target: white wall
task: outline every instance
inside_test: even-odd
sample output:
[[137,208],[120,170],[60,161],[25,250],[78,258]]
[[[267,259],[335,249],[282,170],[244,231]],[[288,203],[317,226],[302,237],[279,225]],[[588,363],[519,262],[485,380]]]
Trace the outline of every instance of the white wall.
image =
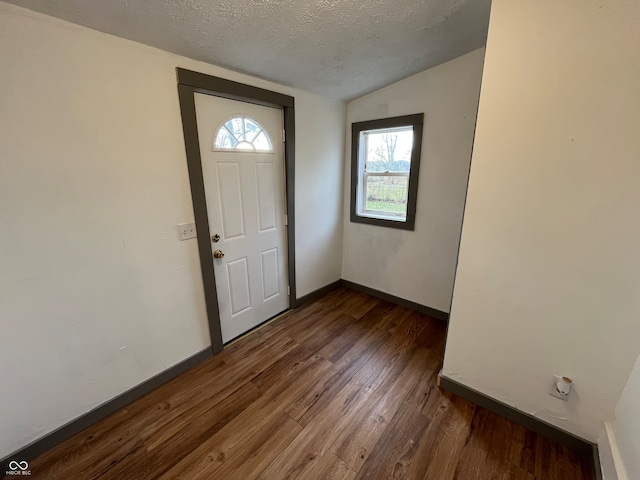
[[[196,241],[179,242],[175,224],[193,220],[193,216],[174,68],[179,66],[267,88],[295,96],[297,118],[296,177],[298,288],[301,295],[340,278],[342,147],[346,105],[150,48],[0,2],[0,269],[0,381],[4,393],[0,398],[0,458],[210,345]],[[322,218],[322,226],[308,220],[315,216]]]
[[[607,432],[618,480],[630,480],[640,478],[640,356],[637,361],[615,409],[615,419],[607,425]],[[606,476],[606,480],[615,478]]]
[[343,151],[346,116],[346,104],[342,102],[331,102],[319,96],[299,94],[296,98],[296,206],[296,281],[298,298],[340,279],[342,264],[342,205]]
[[[449,311],[469,167],[484,55],[484,49],[480,49],[347,103],[347,130],[344,201],[344,231],[343,278],[445,312]],[[415,230],[409,231],[349,222],[350,190],[351,123],[422,112],[425,114]]]
[[[444,375],[592,441],[596,441],[606,419],[610,418],[640,351],[640,248],[640,187],[640,134],[640,29],[640,5],[636,0],[576,2],[493,0],[471,173],[444,365]],[[576,383],[568,403],[548,395],[553,373],[567,375]]]

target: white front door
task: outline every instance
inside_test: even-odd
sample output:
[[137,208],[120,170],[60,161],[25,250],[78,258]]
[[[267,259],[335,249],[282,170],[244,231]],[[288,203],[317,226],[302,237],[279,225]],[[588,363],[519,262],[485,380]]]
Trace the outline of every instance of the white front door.
[[283,132],[282,110],[196,93],[195,98],[197,122],[212,248],[214,252],[214,267],[223,342],[227,342],[289,308],[285,214]]

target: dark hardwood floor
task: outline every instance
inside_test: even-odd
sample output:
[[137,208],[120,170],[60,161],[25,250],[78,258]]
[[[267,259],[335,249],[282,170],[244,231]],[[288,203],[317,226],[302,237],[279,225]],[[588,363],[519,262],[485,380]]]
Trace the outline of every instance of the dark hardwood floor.
[[32,478],[57,479],[266,479],[432,479],[436,480],[511,479],[565,480],[592,479],[590,460],[435,386],[443,355],[446,325],[441,321],[347,289],[339,289],[318,301],[291,312],[234,343],[218,354],[32,461]]

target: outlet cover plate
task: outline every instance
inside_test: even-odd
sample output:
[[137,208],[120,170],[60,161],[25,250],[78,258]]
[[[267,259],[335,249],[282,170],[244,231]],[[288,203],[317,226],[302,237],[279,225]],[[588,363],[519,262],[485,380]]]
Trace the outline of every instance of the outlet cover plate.
[[557,383],[561,381],[562,377],[561,375],[554,375],[554,380],[549,392],[549,395],[560,399],[564,401],[568,401],[568,397],[571,395],[564,395],[558,391],[556,387]]
[[177,224],[178,228],[179,237],[181,241],[190,239],[196,237],[195,223],[185,223],[181,224]]

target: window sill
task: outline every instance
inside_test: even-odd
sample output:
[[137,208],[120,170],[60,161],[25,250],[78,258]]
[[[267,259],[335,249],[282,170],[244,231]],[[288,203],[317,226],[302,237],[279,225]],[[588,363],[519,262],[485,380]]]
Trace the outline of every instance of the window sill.
[[357,214],[358,217],[367,218],[386,220],[397,222],[406,223],[406,216],[404,217],[389,215],[379,214],[371,212],[361,212]]
[[353,223],[358,223],[405,230],[414,230],[414,222],[410,222],[399,218],[395,219],[391,217],[354,214],[352,213],[350,220]]

